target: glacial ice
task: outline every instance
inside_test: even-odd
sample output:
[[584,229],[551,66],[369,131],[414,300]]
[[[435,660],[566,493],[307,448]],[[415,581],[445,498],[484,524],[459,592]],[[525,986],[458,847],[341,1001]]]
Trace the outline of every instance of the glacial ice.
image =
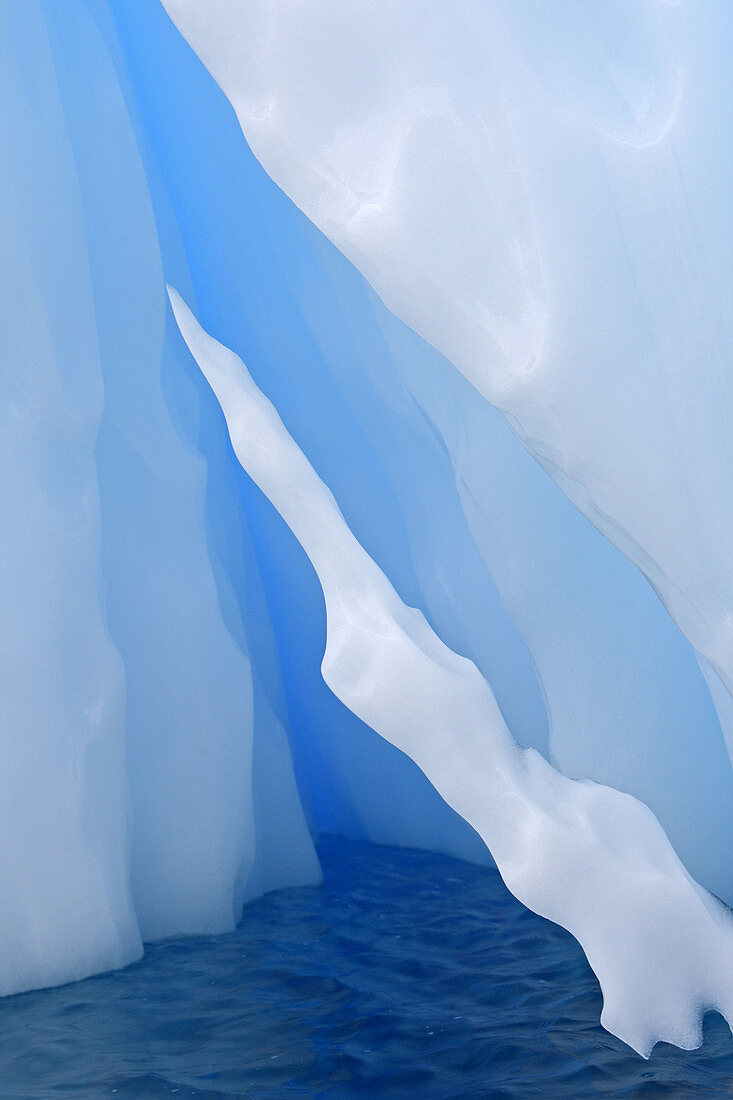
[[[195,385],[177,384],[178,406],[165,394],[166,373],[181,373],[165,298],[161,250],[172,246],[170,230],[156,224],[139,136],[102,30],[85,5],[25,4],[0,6],[2,135],[9,162],[2,181],[2,444],[4,465],[2,561],[3,907],[0,923],[0,993],[65,982],[129,963],[142,954],[141,940],[181,932],[221,932],[235,926],[244,899],[267,888],[318,881],[320,872],[295,781],[280,718],[282,686],[266,672],[266,634],[259,615],[261,658],[252,669],[242,625],[237,640],[223,616],[205,521],[206,461],[192,441],[198,428]],[[241,553],[253,606],[260,581],[251,547]],[[278,818],[251,786],[264,765]]]
[[473,663],[445,647],[418,610],[406,606],[351,533],[330,493],[287,432],[270,401],[257,389],[240,358],[205,333],[175,290],[168,290],[180,330],[221,404],[237,458],[287,522],[315,568],[323,590],[328,626],[322,673],[332,690],[355,714],[417,762],[439,792],[485,839],[510,890],[527,906],[574,932],[602,985],[604,1026],[646,1057],[657,1040],[692,1048],[700,1044],[703,1011],[716,1007],[733,1026],[733,918],[729,910],[690,879],[654,816],[642,803],[609,787],[566,779],[532,749],[521,750],[511,738],[489,686]]
[[271,176],[364,274],[390,309],[448,357],[475,387],[506,414],[516,433],[576,504],[645,574],[684,633],[731,693],[733,686],[733,520],[730,487],[733,452],[729,302],[733,279],[729,226],[733,159],[728,151],[731,103],[726,57],[733,38],[733,10],[725,3],[546,4],[540,0],[424,4],[418,19],[409,0],[382,7],[360,0],[343,3],[232,3],[228,0],[163,0],[164,6],[231,101],[250,146]]
[[70,980],[129,963],[142,952],[130,894],[126,849],[128,827],[124,768],[123,667],[101,616],[100,505],[93,449],[102,411],[103,392],[85,244],[83,212],[43,19],[34,5],[1,5],[0,10],[0,130],[5,159],[0,190],[3,231],[0,235],[0,295],[2,507],[0,633],[2,639],[0,853],[0,994]]
[[[519,2],[423,6],[419,21],[409,2],[378,9],[359,0],[322,6],[163,0],[166,9],[228,97],[251,148],[271,176],[368,279],[386,305],[456,365],[473,388],[499,408],[513,431],[578,508],[638,567],[698,653],[663,623],[651,589],[510,446],[485,406],[431,352],[411,341],[376,306],[400,379],[448,453],[470,535],[533,659],[550,723],[544,750],[566,775],[607,782],[651,805],[695,877],[731,901],[730,808],[731,652],[731,410],[729,313],[724,308],[733,275],[727,225],[732,161],[724,150],[730,100],[724,57],[733,27],[729,8],[649,3],[619,7]],[[459,652],[477,657],[470,614],[454,585],[452,613],[432,619]],[[478,660],[520,742],[522,722],[490,670]],[[705,812],[716,818],[708,842],[698,830]],[[429,588],[422,588],[416,604],[432,603]],[[418,512],[402,497],[403,514]],[[485,650],[489,628],[478,632]]]
[[[71,980],[136,959],[144,941],[174,933],[226,931],[238,918],[243,901],[275,888],[320,880],[312,836],[319,831],[433,849],[486,863],[491,845],[508,886],[578,936],[603,984],[606,1025],[644,1052],[659,1036],[690,1046],[698,1040],[700,1010],[717,1005],[730,1016],[730,918],[708,892],[733,903],[733,701],[726,686],[730,595],[729,94],[725,84],[731,13],[722,5],[427,4],[418,27],[409,5],[165,1],[165,6],[238,110],[229,103],[160,5],[149,0],[54,0],[0,6],[0,124],[9,160],[2,177],[2,914],[0,914],[0,993]],[[165,283],[179,288],[206,329],[245,358],[255,385],[273,401],[294,442],[285,445],[306,489],[317,488],[349,601],[360,583],[359,622],[366,611],[397,649],[405,685],[430,668],[430,737],[378,672],[388,653],[368,646],[369,688],[343,664],[357,639],[320,676],[325,645],[334,656],[340,617],[331,597],[327,624],[321,589],[306,555],[268,500],[236,463],[216,399],[177,332]],[[287,520],[289,461],[280,490],[268,483]],[[332,559],[313,561],[333,594]],[[616,927],[602,929],[599,904],[618,915]]]

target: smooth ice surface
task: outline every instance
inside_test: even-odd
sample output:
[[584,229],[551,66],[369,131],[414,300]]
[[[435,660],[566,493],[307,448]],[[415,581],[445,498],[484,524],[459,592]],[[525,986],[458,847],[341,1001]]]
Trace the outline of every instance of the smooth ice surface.
[[256,387],[240,358],[203,331],[175,289],[168,291],[181,332],[222,405],[237,458],[294,531],[318,574],[326,603],[327,637],[322,669],[325,681],[348,707],[385,738],[415,760],[439,792],[485,839],[510,890],[529,907],[569,929],[578,938],[602,986],[604,1026],[645,1056],[660,1039],[690,1048],[700,1044],[703,1011],[714,1008],[733,1021],[733,921],[729,910],[689,878],[654,816],[641,802],[608,787],[569,780],[553,769],[535,750],[521,750],[509,733],[489,686],[474,664],[445,647],[418,610],[406,606],[349,530],[332,495],[287,432],[271,403]]
[[[418,601],[425,585],[430,604],[457,633],[464,632],[463,615],[470,608],[470,634],[523,738],[546,744],[546,720],[530,657],[474,550],[457,502],[452,476],[433,437],[403,421],[403,409],[369,383],[370,365],[386,373],[392,365],[361,279],[322,237],[270,181],[244,143],[228,103],[157,4],[132,1],[113,7],[113,30],[107,30],[111,50],[119,49],[141,150],[147,150],[148,176],[166,273],[178,285],[191,285],[200,309],[234,341],[247,343],[252,367],[268,379],[313,454],[315,448],[356,522],[379,541],[378,551]],[[425,846],[484,861],[487,851],[470,828],[446,807],[414,764],[363,726],[325,687],[319,673],[324,627],[321,595],[304,555],[272,510],[263,504],[232,456],[219,408],[178,336],[164,365],[163,384],[172,415],[208,466],[205,524],[219,600],[228,628],[250,651],[254,672],[290,741],[301,792],[313,826],[386,842]],[[295,852],[297,822],[291,822],[288,850],[273,854],[273,873]],[[459,607],[443,589],[455,573],[465,576]],[[254,713],[254,756],[259,759],[258,739],[269,726]],[[444,511],[446,523],[435,529],[426,510],[435,507]],[[482,627],[486,613],[496,625],[496,641]],[[256,792],[255,801],[267,807],[269,783]],[[422,470],[429,463],[432,477],[422,490]],[[409,501],[411,525],[401,516],[402,502]],[[462,563],[458,572],[449,564],[457,555]]]
[[[351,267],[263,175],[240,136],[227,104],[164,18],[139,5],[116,12],[159,164],[175,205],[201,318],[232,346],[243,349],[254,377],[272,397],[295,438],[335,493],[351,528],[409,603],[420,608],[452,649],[473,660],[490,683],[513,735],[524,746],[534,745],[573,777],[593,778],[638,796],[654,810],[692,875],[725,900],[733,901],[733,869],[726,853],[733,843],[733,777],[710,696],[692,651],[637,572],[586,522],[516,441],[499,416],[444,359],[392,318]],[[409,761],[375,739],[320,683],[319,668],[325,625],[314,578],[267,511],[243,485],[241,499],[262,569],[291,718],[291,741],[317,827],[389,843],[420,844],[477,859],[481,848],[447,816]],[[177,107],[183,97],[189,105],[184,118]],[[211,452],[211,431],[202,443]]]
[[[0,993],[54,984],[128,963],[141,954],[143,939],[185,932],[220,932],[233,928],[246,898],[273,887],[319,881],[320,873],[293,772],[276,679],[264,686],[267,649],[259,571],[239,518],[233,520],[232,554],[242,547],[238,597],[255,608],[247,625],[226,614],[207,522],[207,462],[200,450],[199,379],[171,322],[163,281],[163,257],[183,280],[187,269],[131,104],[116,32],[104,5],[2,4],[2,135],[8,159],[0,193],[3,323],[0,337],[3,481],[1,637],[3,821]],[[258,660],[251,660],[247,638],[255,631]]]
[[132,961],[142,952],[130,895],[126,849],[129,830],[124,755],[124,695],[122,666],[105,621],[100,552],[100,504],[94,450],[102,409],[102,382],[85,242],[83,210],[51,51],[37,4],[0,4],[0,138],[4,152],[0,188],[0,437],[2,536],[0,540],[0,669],[0,994],[67,981]]
[[[126,677],[126,748],[133,816],[131,875],[137,915],[144,939],[184,932],[224,931],[233,927],[241,909],[242,890],[255,853],[251,781],[253,706],[250,664],[223,623],[208,555],[203,524],[205,463],[179,435],[168,410],[161,385],[161,365],[174,354],[166,339],[161,260],[153,211],[135,135],[111,57],[103,47],[97,26],[80,5],[65,11],[52,7],[47,20],[62,91],[69,108],[68,130],[81,182],[105,395],[97,453],[102,502],[102,562],[108,586],[110,629],[123,657]],[[131,321],[120,322],[116,312],[121,301]],[[114,147],[102,137],[105,131],[115,135]]]
[[[733,898],[733,867],[727,854],[733,841],[733,777],[715,710],[693,652],[638,571],[578,511],[521,446],[498,414],[452,367],[374,302],[374,311],[387,342],[393,363],[423,418],[444,445],[470,532],[503,602],[529,648],[546,705],[549,730],[548,743],[529,741],[497,692],[497,700],[512,734],[522,745],[538,747],[565,775],[599,781],[637,796],[654,811],[692,876],[729,903]],[[484,601],[455,603],[454,616],[465,622],[475,613],[479,635],[492,635],[500,620],[490,618]],[[451,620],[431,618],[431,623],[462,655],[476,657],[458,634],[443,634]],[[493,669],[479,659],[476,663],[494,688]],[[470,563],[462,556],[461,574]]]
[[481,393],[505,412],[515,432],[581,510],[643,571],[682,630],[728,689],[733,691],[733,519],[729,476],[733,465],[730,298],[733,284],[730,214],[733,162],[728,139],[733,111],[727,60],[733,40],[733,10],[724,2],[591,4],[537,0],[443,3],[377,5],[361,0],[322,3],[164,0],[165,7],[233,104],[249,144],[269,173],[366,276],[388,306],[450,359]]
[[[729,417],[724,300],[728,289],[726,7],[558,5],[549,24],[544,4],[488,4],[426,7],[418,27],[408,5],[368,5],[206,4],[206,25],[195,29],[196,4],[180,3],[174,15],[229,96],[262,163],[370,278],[388,305],[452,358],[460,370],[389,312],[357,270],[268,176],[246,143],[228,100],[156,0],[30,0],[2,7],[2,127],[8,164],[0,184],[3,267],[0,399],[4,469],[1,557],[3,835],[0,992],[63,981],[130,961],[144,937],[232,929],[244,902],[269,889],[319,881],[311,833],[323,831],[491,861],[483,841],[419,770],[445,770],[377,736],[385,715],[343,705],[319,674],[328,630],[320,586],[301,546],[233,457],[222,412],[181,338],[166,303],[165,281],[178,287],[206,328],[240,353],[322,481],[333,490],[349,531],[397,592],[386,601],[398,619],[414,606],[451,653],[448,668],[476,666],[513,738],[573,779],[596,780],[648,805],[692,878],[721,898],[733,902],[733,774],[728,761],[733,709],[719,658],[729,552]],[[690,975],[669,967],[682,1041],[691,1034],[707,963],[689,955]],[[535,808],[554,783],[561,803],[567,782],[499,737],[524,764],[508,771]],[[622,550],[641,565],[700,652],[695,651]],[[688,622],[673,594],[695,572]],[[609,543],[548,476],[547,470],[618,544]],[[552,795],[541,832],[552,846],[558,808]],[[555,883],[576,873],[564,855],[551,870]],[[711,616],[704,645],[696,616],[704,604]],[[628,844],[616,872],[635,875]],[[569,886],[564,905],[588,916]],[[468,799],[467,819],[488,825]]]

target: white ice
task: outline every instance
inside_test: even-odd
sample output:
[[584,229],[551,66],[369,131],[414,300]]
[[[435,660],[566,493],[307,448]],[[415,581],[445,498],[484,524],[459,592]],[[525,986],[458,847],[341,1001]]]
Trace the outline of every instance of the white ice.
[[652,813],[634,798],[602,785],[572,781],[558,773],[535,750],[521,750],[510,736],[490,688],[473,663],[445,647],[419,611],[406,606],[349,530],[333,497],[288,434],[270,401],[257,389],[241,360],[202,329],[176,291],[168,290],[181,332],[221,404],[238,460],[284,518],[309,556],[324,591],[328,626],[322,674],[334,693],[373,729],[416,761],[443,797],[477,830],[489,847],[510,890],[531,909],[567,927],[580,942],[600,982],[604,997],[603,1024],[644,1056],[662,1039],[688,1049],[700,1045],[702,1013],[714,1007],[733,1022],[733,921],[727,908],[690,879]]
[[478,389],[504,412],[519,437],[576,504],[645,574],[677,623],[729,692],[733,689],[733,493],[733,388],[730,369],[733,274],[730,222],[733,161],[728,140],[732,103],[728,59],[733,40],[733,9],[727,3],[670,3],[658,0],[610,5],[538,0],[414,4],[405,0],[376,5],[365,0],[240,4],[226,0],[163,0],[165,8],[230,99],[248,142],[270,175],[365,275],[390,309],[448,357]]

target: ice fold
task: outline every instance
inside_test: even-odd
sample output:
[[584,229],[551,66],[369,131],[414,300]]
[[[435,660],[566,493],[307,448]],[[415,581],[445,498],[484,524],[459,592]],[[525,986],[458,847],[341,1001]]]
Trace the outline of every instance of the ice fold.
[[168,292],[181,333],[220,402],[238,460],[292,529],[318,574],[326,603],[327,639],[322,670],[330,689],[349,709],[418,764],[445,800],[476,829],[491,851],[511,892],[528,907],[567,928],[580,942],[604,992],[603,1025],[645,1057],[659,1040],[690,1049],[700,1044],[703,1012],[715,1008],[733,1022],[733,922],[729,910],[689,877],[652,812],[634,797],[598,784],[569,780],[533,750],[522,750],[511,737],[490,687],[473,663],[446,647],[419,611],[406,605],[348,528],[333,497],[286,430],[272,404],[255,385],[239,356],[206,334],[175,289]]
[[[647,577],[674,620],[730,695],[733,690],[733,520],[731,496],[733,401],[730,366],[733,259],[729,231],[733,160],[728,153],[731,109],[728,61],[733,42],[731,5],[648,2],[579,5],[569,0],[500,0],[421,4],[397,0],[385,7],[358,0],[324,4],[164,0],[163,5],[231,102],[250,146],[271,177],[365,275],[389,309],[442,352],[480,392],[505,413],[515,433],[577,506]],[[731,702],[722,695],[719,709],[723,725]]]

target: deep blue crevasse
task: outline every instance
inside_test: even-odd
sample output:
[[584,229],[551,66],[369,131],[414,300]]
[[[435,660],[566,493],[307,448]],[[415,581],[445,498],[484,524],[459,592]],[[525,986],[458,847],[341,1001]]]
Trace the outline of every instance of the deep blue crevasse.
[[[352,528],[407,602],[434,618],[421,593],[403,516],[386,465],[424,472],[432,509],[444,507],[447,520],[436,527],[436,538],[463,530],[464,564],[471,559],[474,596],[502,642],[495,646],[492,679],[519,734],[541,747],[547,736],[546,718],[531,659],[473,545],[459,512],[451,466],[417,406],[389,410],[369,376],[376,362],[389,371],[390,356],[373,318],[370,296],[360,277],[268,178],[247,147],[231,107],[157,2],[134,0],[124,4],[88,4],[116,66],[143,157],[166,279],[186,291],[205,325],[244,356],[255,379],[276,405],[288,428],[333,491]],[[283,679],[294,760],[303,799],[315,828],[365,836],[360,807],[396,803],[398,817],[433,820],[435,831],[453,852],[485,862],[487,853],[470,828],[441,801],[413,763],[363,725],[328,691],[319,672],[325,641],[325,615],[318,580],[290,532],[233,459],[222,415],[170,320],[162,373],[164,390],[175,426],[208,461],[206,534],[227,627],[249,653],[265,682]],[[266,614],[254,603],[253,564],[246,555],[254,553],[266,600]],[[261,640],[266,617],[273,624],[278,668]],[[459,651],[472,655],[465,638],[448,638]],[[182,385],[184,371],[200,396],[196,401]],[[109,233],[104,229],[105,269],[110,269]],[[518,668],[524,671],[524,691],[517,688]],[[456,624],[450,607],[443,617]]]

